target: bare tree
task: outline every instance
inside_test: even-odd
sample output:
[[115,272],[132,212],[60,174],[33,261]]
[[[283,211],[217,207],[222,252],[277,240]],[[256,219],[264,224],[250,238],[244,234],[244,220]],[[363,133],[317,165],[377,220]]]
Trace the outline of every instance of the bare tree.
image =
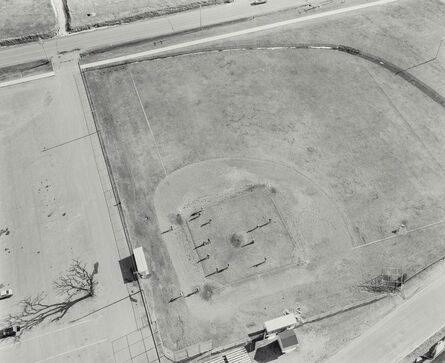
[[88,272],[86,265],[81,263],[78,259],[72,261],[73,262],[67,272],[59,277],[53,284],[59,296],[65,296],[65,301],[70,301],[75,297],[80,295],[86,297],[91,297],[95,295],[95,289],[98,282],[94,279],[98,271],[98,263],[95,263],[92,272]]
[[26,331],[31,329],[46,320],[53,322],[60,320],[68,311],[73,306],[81,301],[94,296],[97,283],[95,276],[98,272],[98,263],[94,264],[92,272],[88,272],[86,265],[77,260],[73,260],[70,268],[53,283],[56,291],[59,296],[64,296],[63,302],[49,303],[45,303],[46,294],[42,292],[34,298],[29,297],[19,302],[22,308],[19,313],[11,314],[3,321],[12,327],[17,325],[21,328],[16,337],[19,338]]

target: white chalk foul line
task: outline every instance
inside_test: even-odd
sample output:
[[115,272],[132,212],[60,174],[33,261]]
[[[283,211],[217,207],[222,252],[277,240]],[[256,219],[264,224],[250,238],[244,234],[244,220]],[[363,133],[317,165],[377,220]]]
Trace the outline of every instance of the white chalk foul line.
[[269,30],[310,20],[312,20],[344,13],[390,3],[397,1],[398,0],[380,0],[372,2],[353,6],[324,12],[296,18],[242,30],[215,36],[208,37],[165,47],[112,58],[80,65],[80,69],[88,69],[136,59],[151,56],[165,52],[216,41],[262,31]]
[[445,223],[445,219],[437,222],[422,226],[409,230],[408,229],[405,233],[392,235],[381,239],[375,240],[371,242],[353,247],[352,250],[358,249],[381,242],[393,239],[402,237],[407,235],[410,233],[423,230],[429,228]]
[[19,84],[27,82],[45,78],[50,77],[55,75],[54,70],[50,72],[44,73],[36,75],[17,79],[0,83],[0,88]]

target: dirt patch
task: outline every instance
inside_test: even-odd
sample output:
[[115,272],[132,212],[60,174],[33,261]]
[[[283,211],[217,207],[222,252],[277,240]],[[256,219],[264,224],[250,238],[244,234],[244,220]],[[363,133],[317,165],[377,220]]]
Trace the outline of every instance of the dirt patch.
[[246,232],[236,232],[231,236],[230,241],[233,247],[234,247],[238,248],[247,243],[248,239],[248,236]]
[[169,220],[171,224],[174,224],[180,226],[184,224],[184,220],[180,213],[173,214],[175,213],[169,215]]
[[213,294],[214,288],[213,286],[209,284],[205,284],[202,289],[200,295],[201,293],[201,296],[204,300],[209,301],[211,298]]

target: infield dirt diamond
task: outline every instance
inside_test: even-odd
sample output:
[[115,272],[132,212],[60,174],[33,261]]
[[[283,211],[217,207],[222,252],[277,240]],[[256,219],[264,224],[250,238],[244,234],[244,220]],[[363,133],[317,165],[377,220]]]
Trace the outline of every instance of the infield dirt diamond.
[[209,206],[205,207],[197,219],[188,218],[184,225],[190,235],[191,247],[196,253],[196,261],[200,261],[205,276],[225,284],[296,262],[296,256],[294,256],[295,246],[280,216],[269,191],[264,186],[245,190]]
[[[168,299],[174,299],[181,296],[188,297],[199,292],[204,301],[211,298],[215,302],[215,292],[229,289],[234,300],[237,291],[241,293],[248,285],[252,287],[261,281],[272,288],[274,278],[287,276],[292,269],[294,277],[302,278],[304,267],[313,257],[312,249],[314,245],[313,240],[326,240],[325,236],[332,238],[341,250],[349,243],[344,231],[333,228],[328,221],[339,218],[334,205],[311,182],[291,169],[278,164],[261,161],[234,159],[221,159],[194,164],[169,175],[156,189],[155,203],[163,241],[167,247],[179,280]],[[213,293],[207,294],[209,287]]]

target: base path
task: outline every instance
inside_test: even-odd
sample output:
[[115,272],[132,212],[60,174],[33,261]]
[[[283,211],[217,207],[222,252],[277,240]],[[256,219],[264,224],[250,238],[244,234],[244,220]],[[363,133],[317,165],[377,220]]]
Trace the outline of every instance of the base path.
[[407,301],[369,330],[331,358],[328,362],[354,363],[358,362],[365,363],[387,363],[398,362],[420,345],[427,339],[445,326],[445,280],[441,279],[432,284]]

